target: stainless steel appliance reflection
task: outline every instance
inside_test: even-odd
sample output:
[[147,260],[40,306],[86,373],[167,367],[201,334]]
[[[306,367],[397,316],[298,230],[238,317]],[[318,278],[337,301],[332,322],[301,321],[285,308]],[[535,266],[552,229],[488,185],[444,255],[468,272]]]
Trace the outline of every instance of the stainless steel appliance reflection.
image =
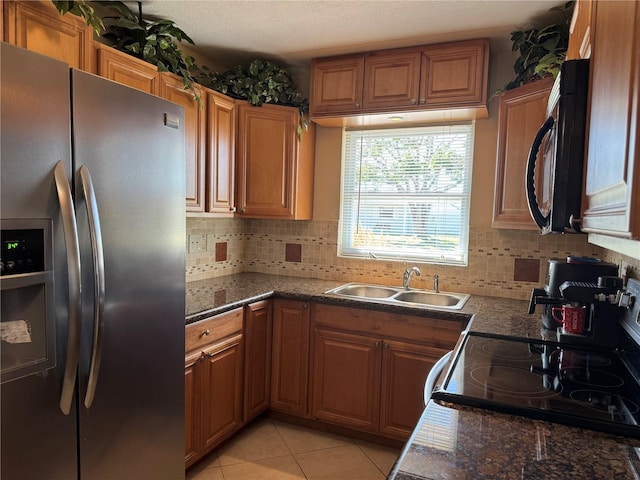
[[182,107],[80,71],[70,70],[68,65],[4,43],[1,47],[1,231],[1,402],[1,473],[3,480],[56,479],[151,479],[184,477],[184,393],[185,229],[184,201],[185,193],[184,134]]

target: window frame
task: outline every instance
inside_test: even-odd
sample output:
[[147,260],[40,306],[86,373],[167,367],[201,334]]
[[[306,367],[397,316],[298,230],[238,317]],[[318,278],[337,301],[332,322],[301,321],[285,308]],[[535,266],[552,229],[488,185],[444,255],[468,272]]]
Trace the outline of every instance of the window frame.
[[[341,176],[337,255],[342,258],[365,258],[398,261],[409,261],[456,266],[468,266],[469,223],[471,204],[475,127],[475,121],[466,122],[446,123],[415,126],[362,128],[343,128],[341,159]],[[347,159],[350,138],[353,133],[362,137],[374,136],[379,131],[381,135],[388,136],[396,131],[400,136],[423,135],[445,136],[460,132],[467,136],[465,144],[464,177],[458,185],[462,191],[454,193],[443,191],[397,194],[390,192],[379,194],[362,194],[362,182],[356,178],[358,203],[350,202],[351,208],[357,207],[358,212],[355,216],[345,214],[345,197],[349,196],[354,197],[356,191],[347,192],[347,177],[356,174],[348,171],[349,168],[356,168],[354,159]],[[446,225],[454,228],[459,226],[458,247],[453,254],[447,255],[447,251],[441,248],[434,253],[427,253],[426,249],[415,248],[411,249],[375,247],[366,248],[353,246],[357,220],[362,221],[360,197],[367,197],[370,209],[376,203],[370,200],[377,195],[380,199],[379,209],[411,208],[409,199],[414,198],[426,203],[436,200],[448,208],[453,205],[452,200],[458,197],[462,211],[460,221]],[[379,216],[380,224],[395,220],[384,216]],[[404,218],[401,228],[406,229],[408,224]],[[385,194],[388,198],[388,203],[384,203]]]

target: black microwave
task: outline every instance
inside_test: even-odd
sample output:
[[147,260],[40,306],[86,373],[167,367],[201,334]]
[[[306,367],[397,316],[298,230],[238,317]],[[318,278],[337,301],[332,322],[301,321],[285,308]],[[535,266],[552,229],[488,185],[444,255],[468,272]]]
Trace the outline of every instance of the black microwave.
[[[526,171],[525,182],[529,210],[542,234],[557,233],[574,233],[580,231],[580,223],[588,96],[589,59],[564,61],[550,93],[547,109],[547,119],[536,135],[529,153]],[[536,162],[539,158],[542,164],[538,171],[539,178],[536,183]],[[536,184],[541,188],[541,192],[536,192]]]

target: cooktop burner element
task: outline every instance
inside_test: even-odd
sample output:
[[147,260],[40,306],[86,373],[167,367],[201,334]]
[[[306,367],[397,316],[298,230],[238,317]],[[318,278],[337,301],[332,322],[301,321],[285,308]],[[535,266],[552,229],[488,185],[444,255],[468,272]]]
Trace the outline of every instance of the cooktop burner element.
[[478,407],[493,409],[540,419],[640,438],[640,387],[616,351],[587,351],[583,347],[571,346],[550,342],[500,338],[469,332],[464,340],[442,387],[433,393],[434,400],[465,404]]

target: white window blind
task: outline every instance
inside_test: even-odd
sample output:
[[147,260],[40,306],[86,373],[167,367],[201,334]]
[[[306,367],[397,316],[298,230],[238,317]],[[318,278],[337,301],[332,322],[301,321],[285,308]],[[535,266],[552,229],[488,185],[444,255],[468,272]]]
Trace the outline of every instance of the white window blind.
[[470,190],[474,123],[462,124],[392,129],[345,131],[343,148],[341,212],[339,226],[338,255],[350,257],[371,257],[459,265],[467,265]]

